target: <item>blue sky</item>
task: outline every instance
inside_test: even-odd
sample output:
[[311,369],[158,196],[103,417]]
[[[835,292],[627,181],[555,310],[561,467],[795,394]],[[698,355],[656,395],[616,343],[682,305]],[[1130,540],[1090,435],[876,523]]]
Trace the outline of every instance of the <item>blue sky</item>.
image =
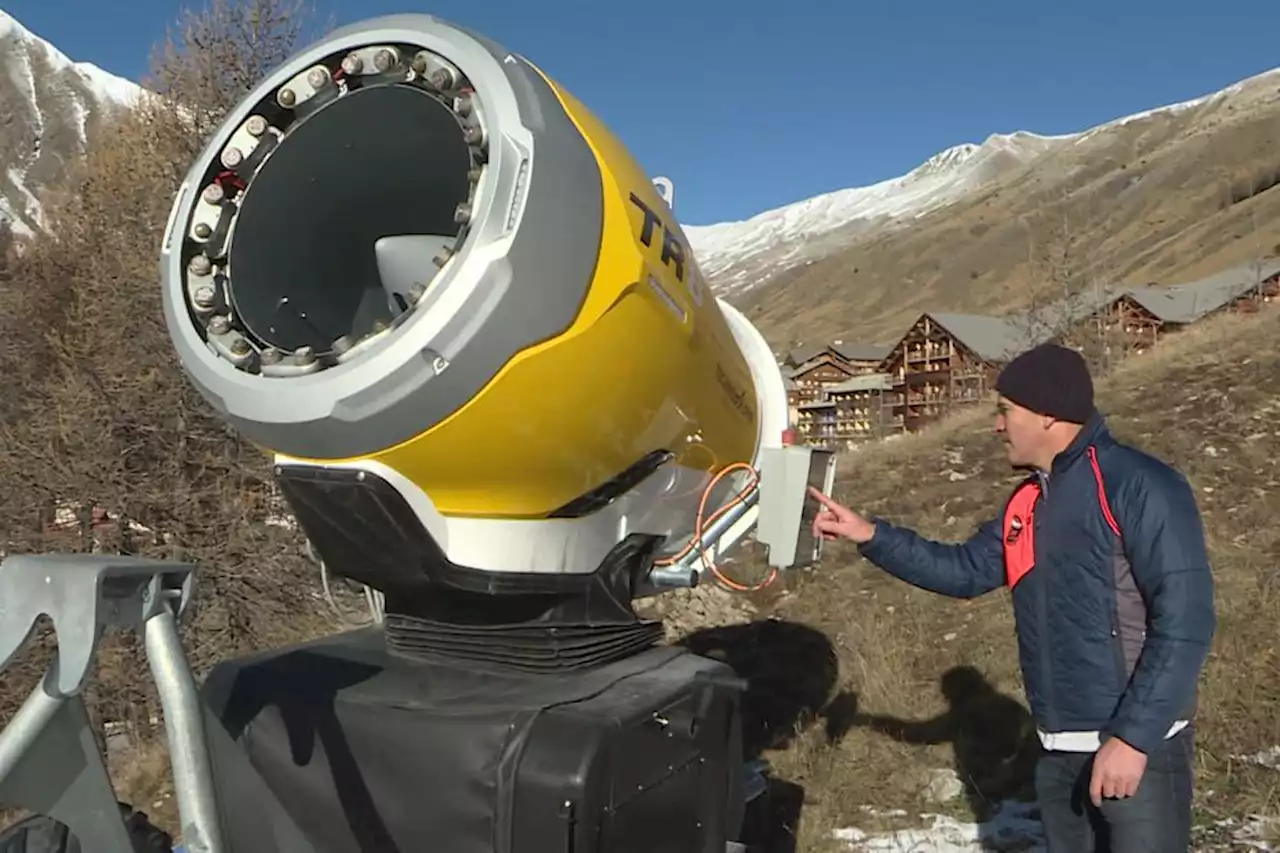
[[[676,209],[685,225],[738,219],[825,191],[871,183],[903,173],[944,147],[1018,129],[1054,134],[1078,130],[1121,115],[1197,96],[1280,64],[1280,1],[1246,0],[1216,4],[1200,0],[1074,0],[1070,3],[991,0],[964,3],[839,0],[687,0],[678,4],[599,2],[584,0],[439,0],[435,3],[371,0],[349,3],[313,0],[321,16],[340,23],[393,11],[427,11],[478,29],[528,57],[566,85],[617,133],[651,174],[668,174],[676,184]],[[96,3],[85,0],[0,0],[0,7],[72,57],[136,80],[145,74],[148,51],[176,18],[182,4],[166,0]]]

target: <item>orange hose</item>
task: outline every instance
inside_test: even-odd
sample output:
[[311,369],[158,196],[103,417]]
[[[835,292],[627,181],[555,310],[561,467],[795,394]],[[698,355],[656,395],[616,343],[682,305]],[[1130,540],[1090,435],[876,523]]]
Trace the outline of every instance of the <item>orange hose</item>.
[[[742,502],[749,491],[758,481],[758,474],[750,464],[737,462],[726,466],[714,475],[703,491],[695,521],[695,528],[692,538],[677,554],[654,561],[656,566],[670,565],[680,560],[697,547],[704,568],[724,587],[739,592],[753,592],[762,590],[774,582],[778,574],[777,569],[773,566],[764,580],[756,585],[743,584],[730,578],[708,558],[708,549],[701,544],[705,527],[712,524],[737,503]],[[706,505],[715,486],[724,477],[736,470],[744,470],[750,473],[747,484],[735,494],[733,499],[704,519]]]

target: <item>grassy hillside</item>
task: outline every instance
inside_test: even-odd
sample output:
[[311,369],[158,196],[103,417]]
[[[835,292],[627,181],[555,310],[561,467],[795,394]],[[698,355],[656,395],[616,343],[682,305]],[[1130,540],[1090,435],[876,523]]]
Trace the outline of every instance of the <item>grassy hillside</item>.
[[[749,750],[769,757],[774,769],[773,812],[757,818],[774,851],[844,849],[830,838],[833,829],[855,825],[866,831],[918,824],[922,813],[948,813],[967,820],[986,815],[999,801],[1026,794],[1032,732],[1022,700],[1010,606],[1003,591],[966,603],[915,590],[860,560],[851,546],[831,547],[820,569],[787,576],[782,586],[748,598],[708,588],[660,599],[674,638],[705,654],[730,660],[749,681],[746,735]],[[1245,759],[1280,743],[1280,650],[1275,627],[1280,618],[1280,529],[1274,521],[1280,512],[1280,349],[1280,309],[1211,320],[1126,363],[1100,385],[1100,404],[1117,435],[1169,459],[1188,475],[1202,503],[1217,582],[1220,626],[1203,684],[1199,732],[1197,816],[1202,840],[1213,840],[1215,822],[1258,814],[1280,815],[1279,774]],[[990,412],[978,409],[904,439],[865,446],[843,460],[835,497],[943,539],[963,539],[981,519],[996,511],[1015,478],[990,428]],[[171,829],[176,821],[163,750],[151,743],[112,756],[121,793]],[[930,791],[939,770],[955,767],[967,785],[958,797],[935,803]],[[867,726],[854,713],[936,724],[926,727]],[[941,690],[946,674],[959,688],[953,714]],[[759,570],[748,563],[732,567],[742,577]]]
[[[919,822],[920,812],[950,812],[970,820],[1001,800],[1025,793],[1033,733],[1023,704],[1010,602],[1003,591],[966,603],[911,588],[864,562],[849,545],[836,545],[818,569],[787,577],[787,588],[757,599],[758,616],[776,619],[692,634],[692,646],[731,659],[752,682],[749,732],[774,765],[783,795],[774,818],[795,833],[798,851],[840,849],[829,837],[835,827]],[[1100,383],[1100,405],[1117,436],[1169,459],[1187,474],[1199,497],[1211,545],[1220,627],[1204,679],[1198,741],[1197,822],[1280,812],[1280,774],[1241,759],[1280,744],[1280,647],[1275,626],[1280,619],[1280,524],[1280,349],[1280,310],[1252,316],[1215,319],[1131,361]],[[975,410],[912,437],[866,447],[844,460],[835,495],[840,500],[946,540],[961,540],[1000,505],[1017,476],[1008,469],[985,410]],[[944,805],[931,802],[927,791],[936,770],[957,766],[970,790]],[[924,722],[953,708],[952,731],[864,725],[852,712]],[[953,706],[941,694],[946,673],[961,695]],[[874,818],[867,809],[904,809],[898,818]],[[940,740],[932,745],[902,741],[923,736]],[[729,598],[718,590],[702,599]],[[743,578],[757,570],[739,566]],[[717,612],[703,600],[698,609]]]
[[832,339],[892,340],[923,309],[995,313],[1026,304],[1033,293],[1111,282],[1130,284],[1191,279],[1280,250],[1280,189],[1271,189],[1280,176],[1280,77],[1269,75],[1194,109],[1156,115],[1103,130],[1065,145],[1006,175],[965,201],[926,216],[904,229],[847,230],[821,238],[828,247],[821,259],[783,271],[761,287],[735,300],[774,344]]
[[[861,560],[850,546],[836,544],[818,569],[787,576],[780,586],[747,598],[708,587],[663,597],[642,609],[663,611],[673,640],[732,663],[749,682],[745,736],[749,751],[767,756],[773,767],[772,813],[755,816],[754,833],[771,839],[768,851],[836,851],[847,847],[830,839],[834,829],[855,825],[868,832],[920,825],[923,813],[945,813],[967,821],[984,817],[1002,800],[1027,796],[1033,735],[1022,698],[1011,611],[1006,592],[965,603],[913,589]],[[1213,319],[1128,362],[1100,383],[1100,405],[1118,436],[1169,459],[1188,475],[1201,501],[1216,577],[1220,625],[1203,683],[1197,757],[1199,849],[1213,849],[1230,828],[1214,824],[1255,814],[1280,815],[1280,774],[1246,759],[1280,743],[1280,650],[1275,627],[1280,618],[1280,525],[1280,466],[1276,452],[1280,439],[1280,309],[1253,316]],[[998,507],[1015,479],[990,428],[990,412],[978,409],[901,440],[869,445],[842,461],[835,497],[942,539],[961,539]],[[176,821],[163,751],[150,743],[138,752],[117,754],[114,763],[123,796],[148,808],[165,827]],[[930,793],[938,771],[950,768],[967,781],[959,797],[936,803]],[[866,726],[855,713],[935,723],[927,727]],[[945,674],[960,689],[954,712],[941,692]],[[744,579],[760,569],[748,563],[731,567]],[[911,743],[925,735],[936,743]]]

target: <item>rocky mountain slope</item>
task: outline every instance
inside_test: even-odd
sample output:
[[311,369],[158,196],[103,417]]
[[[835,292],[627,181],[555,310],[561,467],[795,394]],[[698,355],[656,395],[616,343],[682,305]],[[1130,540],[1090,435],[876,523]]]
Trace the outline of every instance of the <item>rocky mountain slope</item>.
[[[867,187],[838,190],[736,222],[685,229],[713,286],[744,309],[776,346],[834,338],[888,341],[922,309],[999,312],[1066,290],[1101,284],[1130,284],[1191,278],[1280,250],[1280,136],[1280,73],[1278,68],[1193,101],[1162,107],[1070,135],[1000,134],[944,150],[905,175]],[[10,220],[19,234],[40,230],[45,219],[41,197],[55,187],[91,141],[95,119],[141,94],[139,85],[71,59],[0,10],[0,219]]]
[[[878,229],[908,225],[923,214],[955,202],[1030,163],[1069,137],[1048,137],[1026,132],[992,135],[981,145],[967,143],[948,148],[905,175],[869,186],[835,191],[762,213],[745,221],[684,228],[704,270],[723,294],[747,292],[780,269],[822,254],[853,234],[866,234]],[[829,240],[838,231],[836,242]]]
[[775,345],[837,337],[889,341],[922,309],[1000,312],[1054,292],[1093,285],[1188,279],[1280,250],[1280,168],[1280,73],[1278,69],[1248,79],[1206,97],[1129,116],[1076,134],[1054,137],[1017,133],[947,150],[905,176],[870,187],[843,190],[765,213],[744,222],[686,229],[714,288],[745,309]]
[[0,219],[9,221],[17,234],[29,234],[44,227],[42,195],[59,184],[67,172],[67,168],[82,157],[93,136],[95,123],[104,113],[132,101],[141,90],[139,86],[90,64],[74,61],[0,9]]

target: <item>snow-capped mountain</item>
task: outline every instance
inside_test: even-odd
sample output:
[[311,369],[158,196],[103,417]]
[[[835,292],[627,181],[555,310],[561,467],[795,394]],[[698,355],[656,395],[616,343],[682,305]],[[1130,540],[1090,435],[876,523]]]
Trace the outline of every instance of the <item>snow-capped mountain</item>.
[[94,120],[108,110],[131,103],[142,90],[138,85],[87,63],[75,62],[0,9],[0,219],[8,220],[17,234],[29,234],[44,227],[44,212],[39,196],[44,189],[57,184],[64,177],[68,166],[83,157],[92,136]]
[[1096,140],[1109,131],[1155,117],[1173,115],[1208,104],[1280,72],[1277,68],[1198,98],[1132,114],[1071,135],[1046,136],[1024,131],[989,136],[982,144],[964,143],[940,152],[906,174],[871,185],[838,190],[763,212],[744,221],[683,227],[701,266],[716,291],[726,295],[744,292],[764,283],[777,272],[819,258],[860,232],[909,225],[922,216],[959,201],[1032,164],[1049,153]]
[[1005,135],[993,135],[980,145],[968,143],[945,149],[905,175],[867,186],[834,191],[765,212],[744,221],[683,228],[697,255],[700,267],[722,294],[743,291],[762,281],[761,273],[795,263],[814,252],[813,241],[837,229],[859,223],[869,226],[908,221],[962,197],[1006,173],[1028,164],[1069,137],[1050,137],[1024,132]]

